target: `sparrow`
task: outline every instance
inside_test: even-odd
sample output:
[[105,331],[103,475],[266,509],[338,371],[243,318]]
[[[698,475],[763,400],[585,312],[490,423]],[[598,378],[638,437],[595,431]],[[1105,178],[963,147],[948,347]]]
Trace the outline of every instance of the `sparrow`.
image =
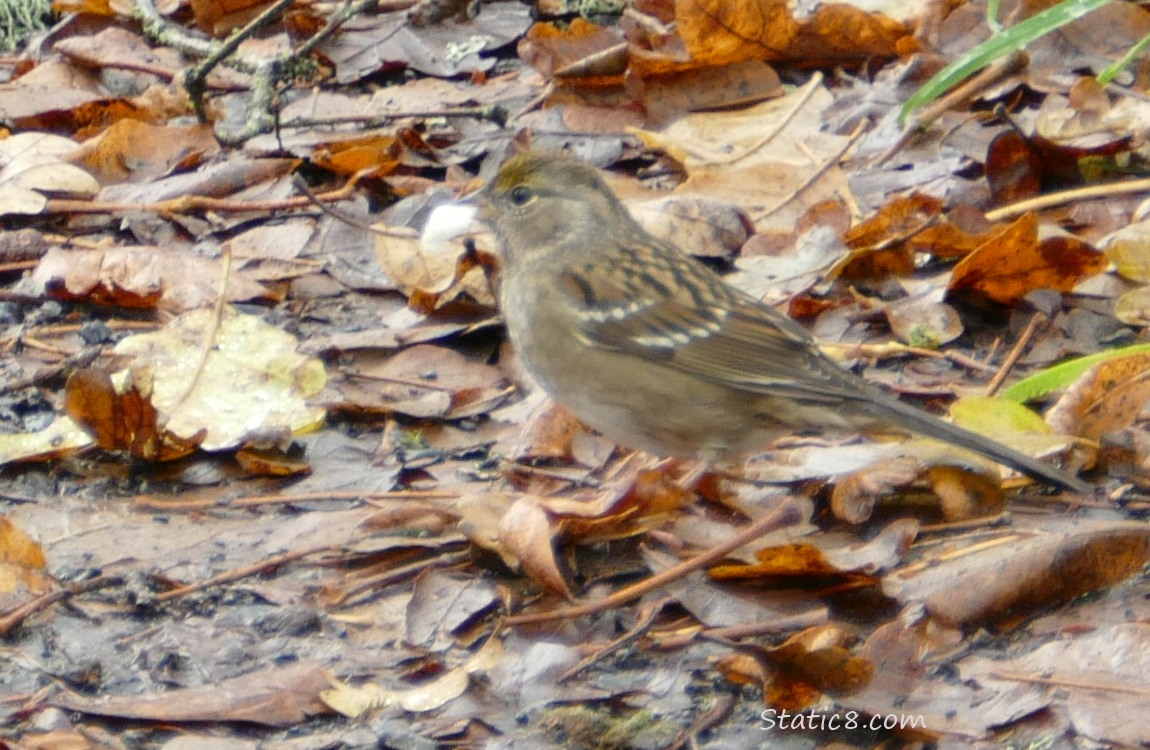
[[699,459],[709,464],[736,459],[794,433],[859,431],[910,432],[963,447],[1038,480],[1086,494],[1091,486],[1067,472],[911,406],[846,370],[824,354],[806,330],[778,310],[735,288],[702,262],[642,229],[592,166],[562,153],[534,152],[511,157],[478,194],[479,218],[493,230],[502,266],[499,300],[509,336],[526,369],[553,399],[570,409],[581,421],[622,445],[661,456]]

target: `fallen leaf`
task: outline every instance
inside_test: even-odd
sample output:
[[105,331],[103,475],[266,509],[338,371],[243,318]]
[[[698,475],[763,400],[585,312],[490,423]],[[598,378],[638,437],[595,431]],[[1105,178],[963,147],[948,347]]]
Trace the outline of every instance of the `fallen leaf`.
[[974,290],[1001,304],[1013,305],[1034,290],[1046,288],[1068,293],[1082,279],[1104,272],[1109,262],[1104,255],[1080,240],[1068,235],[1053,236],[1040,240],[1037,219],[1034,214],[1026,214],[965,258],[954,269],[948,291]]
[[1150,399],[1150,353],[1143,352],[1104,360],[1095,364],[1078,378],[1047,413],[1046,420],[1054,430],[1073,433],[1083,437],[1095,439],[1120,431],[1133,424]]
[[[324,420],[325,410],[308,405],[308,399],[320,392],[327,377],[321,361],[296,353],[297,339],[253,316],[227,310],[220,322],[214,341],[204,342],[204,332],[211,329],[212,310],[197,310],[178,317],[159,331],[127,337],[114,348],[117,353],[132,358],[133,368],[149,368],[153,377],[151,402],[162,418],[167,431],[187,441],[202,434],[201,448],[212,451],[231,449],[251,439],[260,442],[289,440],[293,433],[313,430]],[[195,367],[205,346],[212,347],[200,370]]]
[[171,723],[198,722],[246,722],[265,726],[288,727],[297,725],[311,717],[330,712],[320,697],[330,682],[327,669],[317,663],[299,663],[288,666],[260,670],[204,687],[165,690],[141,695],[89,697],[68,693],[48,700],[47,704],[90,715]]
[[1150,557],[1150,533],[1144,524],[1066,519],[1050,522],[1035,528],[1002,531],[961,546],[955,544],[933,551],[930,557],[897,570],[883,578],[882,587],[885,593],[903,602],[922,602],[932,617],[947,625],[994,624],[1006,628],[1039,608],[1061,603],[1120,581],[1139,571]]

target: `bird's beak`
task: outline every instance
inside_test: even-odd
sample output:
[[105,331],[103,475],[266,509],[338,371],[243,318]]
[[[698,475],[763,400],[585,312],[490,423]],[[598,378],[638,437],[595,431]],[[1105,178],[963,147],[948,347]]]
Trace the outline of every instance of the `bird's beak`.
[[465,194],[459,201],[460,205],[465,205],[474,207],[477,212],[475,218],[484,223],[490,223],[494,216],[489,196],[489,192],[490,182]]
[[421,243],[426,250],[437,251],[441,249],[451,240],[468,232],[477,213],[477,205],[463,201],[442,205],[434,209],[429,216],[421,235]]

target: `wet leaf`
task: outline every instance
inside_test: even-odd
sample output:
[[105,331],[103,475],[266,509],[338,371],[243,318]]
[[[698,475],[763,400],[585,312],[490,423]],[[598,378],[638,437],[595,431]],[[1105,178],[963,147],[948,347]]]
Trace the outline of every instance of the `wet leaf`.
[[1137,353],[1119,357],[1108,358],[1093,365],[1065,392],[1047,414],[1047,421],[1053,429],[1068,432],[1072,430],[1080,436],[1094,439],[1129,427],[1150,400],[1150,353]]
[[301,663],[295,665],[258,670],[217,684],[195,688],[173,689],[141,695],[90,697],[73,694],[56,697],[50,703],[72,711],[99,716],[149,720],[167,723],[198,722],[246,722],[266,726],[290,727],[310,717],[330,711],[319,699],[329,682],[326,670],[314,663]]
[[1065,234],[1039,240],[1037,218],[1030,213],[1015,222],[961,261],[954,269],[949,291],[974,290],[1001,304],[1012,304],[1036,289],[1046,288],[1067,292],[1084,279],[1104,271],[1107,265],[1106,257],[1082,241]]
[[1150,556],[1150,534],[1142,525],[1131,523],[1062,520],[1045,524],[1040,528],[1005,531],[964,546],[953,545],[886,577],[882,585],[887,594],[903,601],[921,602],[934,618],[947,625],[987,624],[1010,625],[1039,608],[1068,601],[1075,597],[1120,581],[1140,570]]
[[[229,311],[222,318],[214,342],[204,342],[204,332],[211,330],[212,310],[198,310],[181,316],[160,331],[128,337],[115,347],[118,354],[132,357],[133,368],[148,368],[152,374],[152,407],[162,417],[166,430],[187,441],[201,435],[204,450],[226,450],[250,440],[275,443],[290,439],[291,434],[315,429],[324,419],[324,410],[308,405],[308,398],[318,393],[327,378],[320,361],[296,353],[297,341],[290,335],[264,323],[258,318]],[[197,368],[204,347],[212,347],[201,368]]]

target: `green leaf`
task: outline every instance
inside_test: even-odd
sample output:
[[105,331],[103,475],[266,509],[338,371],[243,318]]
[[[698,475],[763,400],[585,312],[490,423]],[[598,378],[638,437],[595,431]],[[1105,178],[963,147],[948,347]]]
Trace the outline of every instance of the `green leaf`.
[[999,398],[974,396],[959,399],[952,403],[949,412],[952,419],[957,424],[984,435],[993,436],[1000,436],[1005,433],[1050,433],[1050,429],[1041,416],[1018,402]]
[[1150,351],[1150,344],[1138,344],[1082,357],[1059,364],[1035,374],[1016,383],[1004,391],[1000,397],[1011,401],[1025,402],[1045,395],[1068,386],[1076,380],[1088,369],[1099,362],[1128,355]]

